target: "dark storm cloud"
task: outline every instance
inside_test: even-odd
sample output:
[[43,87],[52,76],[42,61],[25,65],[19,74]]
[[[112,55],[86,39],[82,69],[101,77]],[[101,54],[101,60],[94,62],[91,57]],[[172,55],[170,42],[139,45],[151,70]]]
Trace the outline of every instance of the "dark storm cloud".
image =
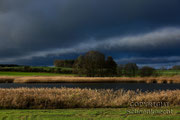
[[[134,0],[136,1],[128,0],[54,0],[0,0],[0,63],[9,62],[17,62],[25,59],[32,62],[34,57],[43,57],[45,60],[49,55],[60,56],[68,54],[75,54],[82,53],[91,49],[95,49],[106,52],[107,51],[113,51],[116,58],[123,57],[122,54],[128,54],[127,56],[132,54],[141,57],[173,56],[180,56],[178,52],[180,43],[180,39],[179,32],[180,34],[179,24],[180,18],[179,14],[180,10],[179,6],[180,2],[179,0]],[[173,55],[169,55],[165,50]]]

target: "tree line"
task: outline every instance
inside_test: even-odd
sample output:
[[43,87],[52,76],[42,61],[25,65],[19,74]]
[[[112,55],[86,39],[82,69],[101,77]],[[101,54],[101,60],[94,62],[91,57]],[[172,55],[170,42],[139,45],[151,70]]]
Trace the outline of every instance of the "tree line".
[[54,65],[57,67],[67,67],[72,66],[73,70],[73,73],[77,74],[80,76],[96,77],[104,77],[123,76],[133,77],[137,76],[150,76],[155,75],[155,69],[151,67],[145,66],[141,68],[140,68],[135,64],[137,63],[128,63],[124,65],[118,65],[111,56],[108,56],[106,59],[104,54],[97,51],[90,51],[85,54],[86,55],[81,55],[75,60],[55,60]]
[[[79,76],[98,77],[102,77],[125,76],[129,77],[142,76],[142,77],[149,76],[159,76],[160,74],[152,67],[146,66],[139,68],[136,63],[132,63],[122,64],[118,65],[111,56],[105,57],[105,55],[104,54],[97,51],[90,51],[83,55],[80,55],[77,59],[73,60],[55,60],[54,62],[54,66],[56,67],[37,67],[27,66],[12,64],[0,64],[0,71],[6,71],[25,72],[41,72],[54,73],[73,74],[78,74]],[[170,70],[180,70],[180,65],[176,65],[169,69]],[[163,70],[168,70],[164,68],[163,68]]]
[[36,72],[51,73],[57,73],[68,74],[72,74],[73,72],[73,70],[71,69],[65,69],[57,67],[39,67],[25,66],[11,67],[13,66],[9,67],[10,66],[6,67],[8,66],[2,67],[0,65],[0,71],[9,72]]

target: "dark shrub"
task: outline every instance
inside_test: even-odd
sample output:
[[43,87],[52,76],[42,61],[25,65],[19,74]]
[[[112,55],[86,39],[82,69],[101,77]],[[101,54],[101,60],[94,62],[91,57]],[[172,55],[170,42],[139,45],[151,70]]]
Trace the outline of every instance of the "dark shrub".
[[75,60],[75,62],[73,66],[73,73],[78,74],[80,76],[84,74],[85,74],[84,69],[83,71],[84,63],[84,57],[85,56],[81,55]]
[[138,65],[137,67],[136,63],[129,63],[125,65],[124,70],[124,75],[129,77],[133,77],[137,75],[138,71]]
[[176,65],[172,67],[172,70],[180,70],[180,65]]
[[56,73],[62,73],[61,68],[57,68],[53,71]]
[[113,76],[117,75],[117,64],[116,63],[111,56],[109,56],[106,61],[105,63],[106,71],[106,76]]
[[29,72],[30,70],[30,66],[24,66],[24,71],[22,72]]
[[66,74],[72,74],[73,72],[73,70],[71,69],[63,69],[62,68],[61,73]]
[[54,66],[57,67],[61,67],[72,68],[74,64],[75,60],[55,60],[54,62]]
[[155,73],[155,69],[151,67],[147,66],[145,66],[141,68],[140,71],[140,76],[143,77],[147,76],[151,76]]
[[119,66],[118,64],[117,71],[117,75],[120,76],[124,76],[124,71],[125,65],[121,64]]

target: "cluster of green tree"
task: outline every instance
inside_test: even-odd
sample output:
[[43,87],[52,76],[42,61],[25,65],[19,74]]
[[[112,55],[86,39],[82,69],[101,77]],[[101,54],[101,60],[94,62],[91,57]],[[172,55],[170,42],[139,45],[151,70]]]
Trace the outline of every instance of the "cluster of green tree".
[[76,73],[80,75],[85,75],[90,77],[101,76],[99,77],[108,76],[126,76],[130,77],[139,76],[145,77],[143,76],[150,76],[155,75],[155,69],[151,67],[145,66],[141,68],[137,68],[139,67],[134,63],[130,63],[123,65],[121,65],[117,66],[117,64],[110,55],[107,59],[105,59],[105,55],[97,51],[90,51],[83,55],[79,56],[76,60],[74,64],[74,73]]
[[74,64],[75,60],[55,60],[54,62],[54,66],[59,67],[72,68]]
[[[81,55],[75,60],[55,60],[53,65],[57,67],[34,67],[28,66],[8,65],[0,66],[0,71],[6,71],[25,72],[38,72],[57,73],[70,74],[74,73],[80,75],[78,76],[83,76],[85,75],[89,77],[98,77],[124,76],[132,77],[136,76],[140,76],[144,77],[145,76],[150,76],[158,74],[157,73],[154,68],[146,66],[139,68],[138,67],[135,63],[129,63],[122,65],[118,65],[117,67],[117,63],[113,60],[114,59],[110,56],[106,58],[104,54],[97,51],[90,51],[85,54],[86,55]],[[171,69],[180,69],[180,66],[175,66]]]
[[147,66],[143,66],[145,67],[140,68],[134,63],[128,63],[124,65],[119,65],[117,69],[117,75],[120,76],[125,76],[132,77],[139,76],[143,77],[148,76],[157,76],[157,75],[154,68]]
[[176,65],[171,68],[173,70],[180,70],[180,65]]
[[75,61],[73,68],[74,66],[74,73],[76,73],[80,75],[85,75],[89,77],[93,77],[98,76],[98,77],[109,76],[114,76],[118,73],[116,73],[117,69],[117,65],[116,63],[110,55],[107,59],[105,59],[105,55],[97,51],[90,51],[88,52],[84,55],[79,56]]
[[139,67],[134,63],[130,63],[123,65],[121,65],[117,66],[117,63],[113,60],[114,59],[110,56],[106,58],[104,54],[97,51],[90,51],[85,54],[86,55],[81,55],[75,60],[56,60],[54,61],[54,65],[57,67],[72,67],[73,69],[73,73],[80,75],[78,76],[83,76],[85,75],[89,77],[97,77],[123,76],[133,77],[136,76],[150,76],[155,75],[155,69],[151,67],[146,66],[141,68],[137,68]]
[[16,72],[38,72],[53,73],[59,73],[68,74],[72,74],[73,70],[72,72],[72,69],[64,69],[60,68],[48,67],[36,67],[25,66],[21,67],[0,67],[0,71]]

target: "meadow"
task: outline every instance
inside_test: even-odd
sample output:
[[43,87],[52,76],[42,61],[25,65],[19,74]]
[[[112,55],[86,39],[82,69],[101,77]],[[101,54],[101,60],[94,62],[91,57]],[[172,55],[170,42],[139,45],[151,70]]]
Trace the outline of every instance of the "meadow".
[[[127,114],[127,108],[106,108],[82,109],[65,109],[45,110],[25,110],[27,109],[19,110],[0,110],[0,120],[179,120],[180,118],[180,108],[175,107],[170,109],[174,110],[173,111],[173,113],[169,115],[170,114]],[[157,109],[155,110],[162,110],[162,108],[160,109],[161,108]],[[147,110],[147,107],[146,109],[143,110]]]
[[[0,67],[0,76],[7,76],[5,75],[12,76],[37,76],[35,75],[42,76],[58,76],[65,75],[69,76],[70,75],[74,76],[73,72],[73,68],[61,67],[44,67],[40,66],[34,67],[35,66],[32,66],[28,67]],[[155,72],[153,76],[163,76],[170,77],[180,75],[180,70],[175,70],[171,69],[167,70],[162,70],[159,69],[155,70]],[[139,75],[135,75],[138,77],[139,77]]]
[[171,76],[169,77],[173,76],[180,75],[180,70],[156,70],[156,73],[160,75],[158,76]]

